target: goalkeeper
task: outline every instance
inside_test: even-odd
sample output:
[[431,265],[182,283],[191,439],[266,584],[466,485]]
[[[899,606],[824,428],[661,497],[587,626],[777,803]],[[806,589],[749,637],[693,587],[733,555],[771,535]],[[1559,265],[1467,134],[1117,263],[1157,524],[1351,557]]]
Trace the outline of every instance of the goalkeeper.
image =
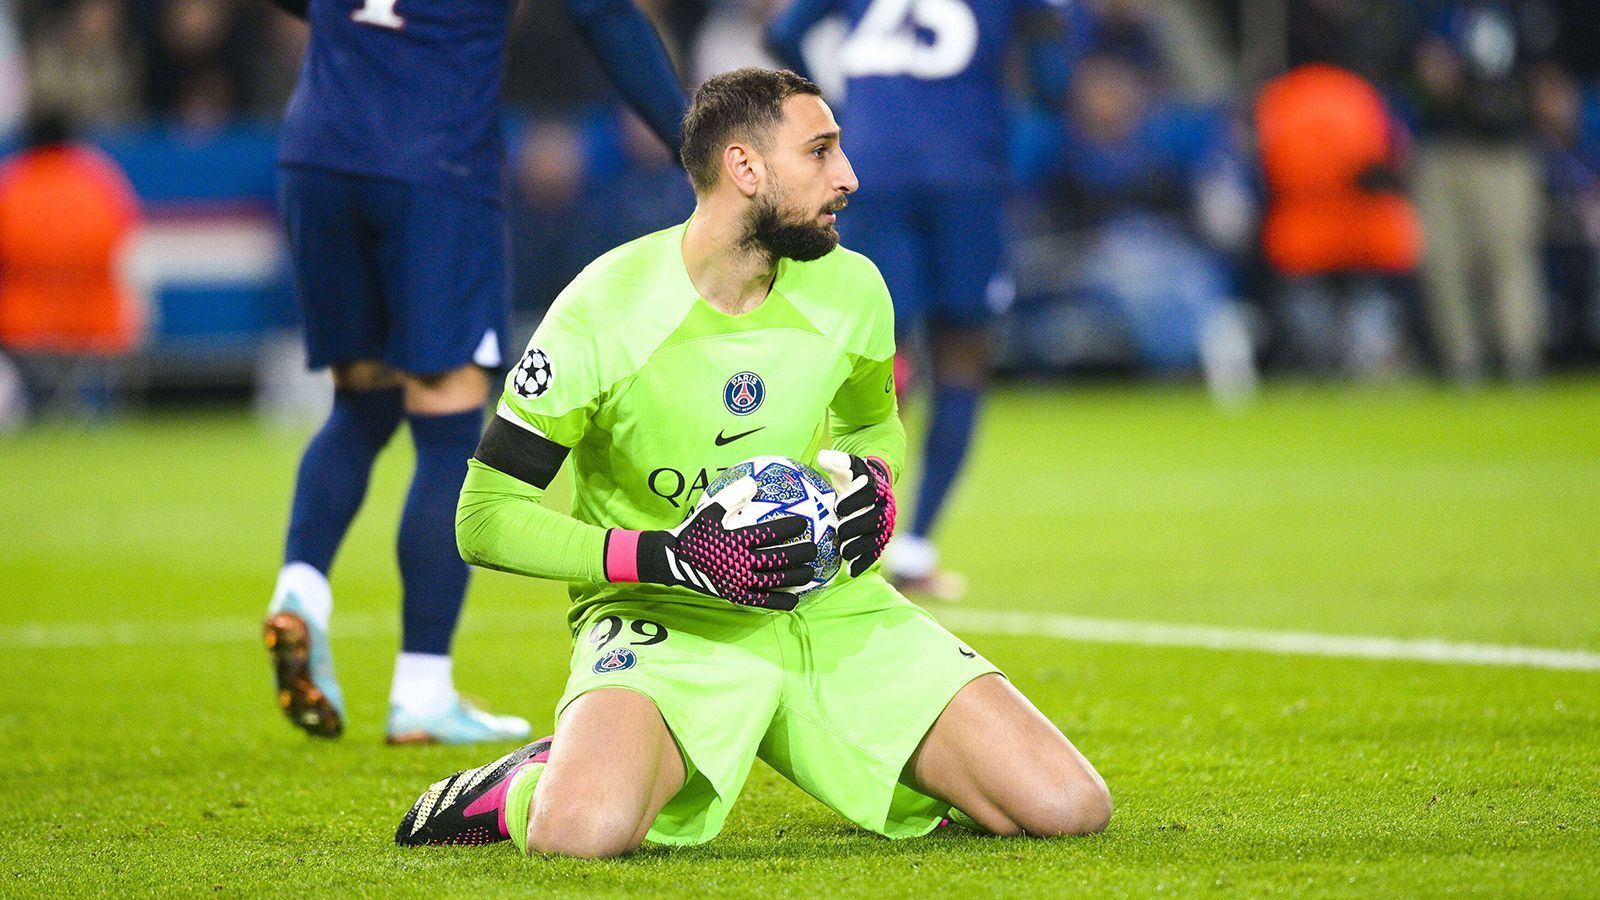
[[[684,121],[682,157],[698,199],[689,222],[624,245],[593,262],[559,296],[534,335],[471,462],[457,511],[457,537],[464,557],[476,565],[571,583],[572,672],[556,710],[555,736],[434,784],[405,815],[395,837],[402,844],[514,842],[523,851],[601,858],[628,853],[646,840],[687,845],[715,837],[757,757],[857,825],[890,838],[924,835],[949,816],[997,834],[1062,835],[1099,831],[1111,815],[1109,795],[1094,767],[990,664],[890,587],[875,566],[896,519],[893,488],[906,446],[892,382],[893,326],[890,296],[871,261],[838,245],[834,220],[858,186],[831,112],[814,84],[790,72],[741,68],[701,86]],[[725,529],[722,516],[750,499],[755,485],[743,478],[685,520],[718,470],[763,453],[817,461],[839,487],[841,575],[800,602],[784,589],[807,583],[817,551],[797,517]],[[571,465],[574,495],[571,517],[541,507],[542,494],[563,464]]]

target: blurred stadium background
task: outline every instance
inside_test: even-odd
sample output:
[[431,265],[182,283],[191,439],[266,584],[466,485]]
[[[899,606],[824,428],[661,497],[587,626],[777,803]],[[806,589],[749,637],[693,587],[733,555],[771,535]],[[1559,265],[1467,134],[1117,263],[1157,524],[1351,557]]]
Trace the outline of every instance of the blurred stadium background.
[[[1600,689],[1600,378],[1600,17],[1589,0],[1074,0],[1045,94],[1014,96],[1012,157],[1017,301],[1002,323],[1000,389],[940,535],[950,564],[972,576],[971,600],[939,614],[982,647],[1097,761],[1120,804],[1108,834],[1085,842],[994,842],[951,835],[894,845],[865,838],[763,768],[719,841],[619,865],[524,864],[512,854],[395,855],[388,830],[421,783],[481,759],[481,750],[382,747],[383,678],[397,635],[391,541],[410,449],[395,441],[333,578],[340,605],[333,625],[354,723],[342,743],[310,745],[277,715],[256,630],[278,561],[296,457],[327,403],[327,381],[302,371],[296,315],[274,211],[274,125],[296,75],[305,30],[262,0],[0,0],[0,431],[0,590],[0,792],[19,819],[0,849],[0,894],[335,890],[340,892],[658,894],[685,888],[761,896],[1234,892],[1592,896],[1600,882]],[[685,217],[693,200],[681,173],[619,104],[555,0],[519,4],[504,91],[518,341],[570,276],[602,250]],[[544,727],[566,673],[563,592],[554,585],[480,572],[466,609],[457,672],[463,687]],[[782,0],[640,0],[667,36],[685,81],[764,60],[760,30]],[[33,178],[27,143],[65,128],[98,150],[64,182]],[[69,189],[95,217],[50,216]],[[826,33],[813,47],[820,76],[828,73]]]
[[[1437,0],[1075,0],[1046,72],[1056,81],[1014,96],[1012,156],[1017,300],[1003,327],[1001,371],[1026,378],[1088,373],[1163,379],[1205,373],[1225,399],[1250,389],[1242,358],[1266,371],[1362,380],[1438,374],[1463,383],[1593,366],[1600,360],[1600,20],[1583,0],[1492,3]],[[29,258],[65,232],[29,214],[1,246],[1,344],[11,356],[6,422],[20,420],[15,368],[27,374],[33,407],[91,414],[120,398],[135,404],[254,398],[263,409],[315,422],[319,411],[296,364],[295,310],[274,218],[274,124],[293,85],[305,36],[302,24],[257,0],[5,0],[0,5],[0,129],[13,165],[1,202],[25,212],[32,178],[18,168],[31,110],[57,111],[127,179],[134,207],[98,226],[115,246],[126,309],[93,340],[49,336],[51,326],[14,311],[40,286],[25,284]],[[555,0],[519,4],[504,82],[516,307],[525,334],[569,276],[604,249],[684,218],[693,201],[687,186],[655,140],[622,108]],[[742,63],[770,63],[760,37],[772,0],[646,0],[689,84]],[[51,256],[57,286],[62,265],[99,266],[94,241]],[[830,73],[827,28],[810,43],[819,77]],[[114,185],[88,189],[112,207],[125,204]]]

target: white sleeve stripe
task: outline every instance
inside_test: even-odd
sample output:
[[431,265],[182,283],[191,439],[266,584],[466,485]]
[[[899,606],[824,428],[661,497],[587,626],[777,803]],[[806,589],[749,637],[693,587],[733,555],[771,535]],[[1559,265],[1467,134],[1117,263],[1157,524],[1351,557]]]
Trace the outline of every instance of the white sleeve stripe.
[[497,417],[505,420],[528,432],[548,440],[548,436],[538,428],[513,412],[503,399],[498,405],[496,412]]

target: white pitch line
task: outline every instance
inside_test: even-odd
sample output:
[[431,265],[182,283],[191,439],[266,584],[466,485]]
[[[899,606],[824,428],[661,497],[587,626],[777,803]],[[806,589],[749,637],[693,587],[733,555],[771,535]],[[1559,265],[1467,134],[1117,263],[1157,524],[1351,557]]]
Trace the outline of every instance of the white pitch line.
[[1084,642],[1263,652],[1272,654],[1411,661],[1433,663],[1520,667],[1578,671],[1600,671],[1600,653],[1577,650],[1386,637],[1262,630],[1096,618],[983,609],[948,609],[935,612],[938,619],[953,630],[996,635],[1029,635]]
[[[1233,628],[973,608],[936,610],[935,616],[954,631],[976,634],[1029,636],[1079,642],[1257,652],[1274,654],[1532,668],[1574,671],[1600,671],[1600,653],[1578,650],[1401,638]],[[212,644],[254,641],[260,623],[242,617],[189,620],[32,623],[0,627],[0,649],[47,649]],[[335,616],[333,631],[341,639],[389,638],[398,632],[398,611],[392,614],[342,613]],[[466,617],[462,632],[516,633],[563,626],[552,620],[546,623],[532,616],[501,613]]]

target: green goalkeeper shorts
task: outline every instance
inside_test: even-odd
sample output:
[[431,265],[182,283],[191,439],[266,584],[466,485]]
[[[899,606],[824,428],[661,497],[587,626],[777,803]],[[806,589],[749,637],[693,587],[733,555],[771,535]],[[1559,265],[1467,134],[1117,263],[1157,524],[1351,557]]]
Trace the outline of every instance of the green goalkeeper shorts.
[[647,838],[658,843],[691,844],[709,840],[719,832],[757,757],[820,801],[861,827],[891,838],[919,836],[933,829],[949,807],[911,788],[901,776],[908,761],[941,712],[964,685],[996,668],[873,573],[820,593],[790,613],[650,601],[613,600],[588,611],[575,633],[569,680],[556,712],[557,720],[573,699],[599,688],[627,688],[652,699],[683,752],[688,778],[654,822]]

